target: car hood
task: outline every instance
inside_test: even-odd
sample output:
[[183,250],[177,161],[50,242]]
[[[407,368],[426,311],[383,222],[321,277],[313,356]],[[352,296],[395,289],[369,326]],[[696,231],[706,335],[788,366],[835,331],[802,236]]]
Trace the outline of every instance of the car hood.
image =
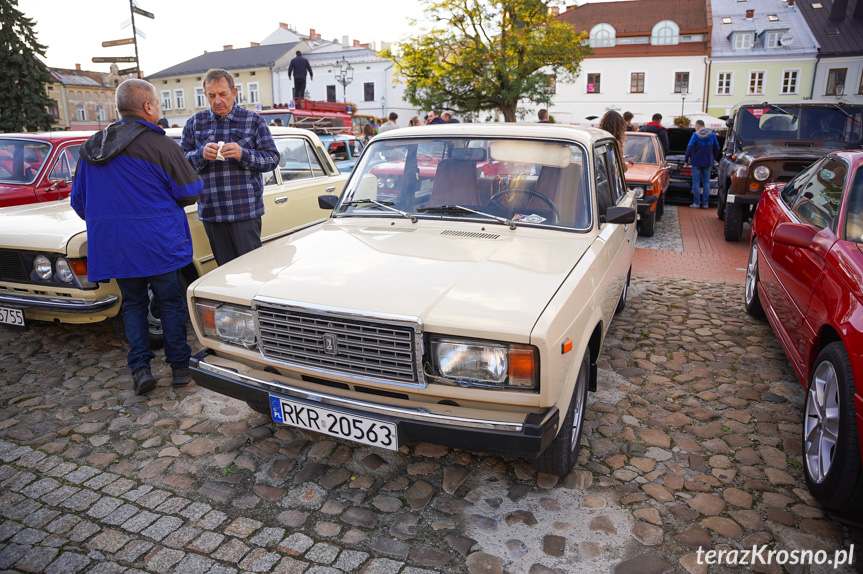
[[86,231],[86,226],[71,207],[70,202],[66,200],[9,207],[0,209],[0,247],[50,251],[65,253],[67,244],[73,236]]
[[747,159],[750,161],[755,160],[794,159],[810,159],[814,161],[837,149],[836,147],[827,147],[817,146],[801,148],[791,147],[781,147],[758,145],[750,145],[742,148],[742,152],[737,155],[737,163]]
[[643,164],[635,163],[634,165],[630,166],[625,173],[625,179],[628,181],[648,182],[654,175],[657,172],[658,166],[651,164]]
[[515,342],[529,342],[528,336],[543,310],[594,239],[594,235],[556,231],[473,224],[448,225],[426,221],[415,224],[376,220],[366,223],[331,220],[320,226],[267,246],[211,272],[194,287],[195,296],[241,303],[257,297],[377,314],[417,317],[430,328],[444,327],[447,333],[478,337],[502,337]]

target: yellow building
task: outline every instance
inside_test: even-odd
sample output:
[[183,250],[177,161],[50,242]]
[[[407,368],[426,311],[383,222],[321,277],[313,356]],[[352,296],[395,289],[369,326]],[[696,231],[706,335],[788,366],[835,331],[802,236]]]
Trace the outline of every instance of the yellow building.
[[111,66],[111,72],[105,73],[82,70],[80,64],[76,64],[76,69],[49,68],[52,80],[46,87],[48,96],[55,102],[48,108],[54,120],[52,130],[94,130],[102,128],[118,119],[114,99],[116,87],[124,78],[119,75],[116,64]]

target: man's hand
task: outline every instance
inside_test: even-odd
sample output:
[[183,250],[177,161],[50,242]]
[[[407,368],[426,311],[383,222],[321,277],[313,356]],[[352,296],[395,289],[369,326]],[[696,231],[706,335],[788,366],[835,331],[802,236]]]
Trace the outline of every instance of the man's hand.
[[[212,142],[205,145],[203,149],[203,159],[210,161],[214,161],[217,156],[219,148],[217,144]],[[224,147],[223,152],[224,154]]]
[[242,148],[239,144],[231,142],[224,145],[221,150],[221,155],[226,159],[236,159],[238,160],[242,158]]

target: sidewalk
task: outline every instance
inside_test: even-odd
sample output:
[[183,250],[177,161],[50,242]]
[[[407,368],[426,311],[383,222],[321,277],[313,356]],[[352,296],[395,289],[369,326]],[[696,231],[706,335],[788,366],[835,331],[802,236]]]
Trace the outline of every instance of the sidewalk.
[[[743,235],[739,242],[728,242],[724,240],[723,222],[716,217],[716,209],[701,210],[682,206],[677,207],[667,206],[666,213],[672,209],[677,209],[679,218],[679,232],[684,251],[675,251],[637,248],[633,259],[633,275],[643,277],[659,277],[740,284],[744,283],[749,245],[749,225],[745,224]],[[668,222],[664,219],[657,223],[657,233],[661,232],[663,225]]]

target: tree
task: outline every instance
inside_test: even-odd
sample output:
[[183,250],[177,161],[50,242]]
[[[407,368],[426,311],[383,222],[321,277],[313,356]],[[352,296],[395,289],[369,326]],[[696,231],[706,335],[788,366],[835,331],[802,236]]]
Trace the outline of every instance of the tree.
[[551,101],[549,73],[564,81],[573,81],[589,48],[582,45],[586,34],[577,32],[570,25],[556,20],[544,0],[424,0],[426,17],[433,24],[413,38],[398,45],[398,71],[406,84],[405,95],[409,102],[425,109],[448,109],[462,113],[497,109],[502,112],[506,121],[515,121],[519,99],[526,98],[540,104],[547,104]]
[[0,83],[0,132],[11,132],[49,130],[53,120],[46,107],[54,102],[47,96],[46,83],[52,80],[47,67],[39,58],[45,56],[46,46],[39,43],[33,28],[35,22],[26,16],[17,8],[18,0],[0,0]]

